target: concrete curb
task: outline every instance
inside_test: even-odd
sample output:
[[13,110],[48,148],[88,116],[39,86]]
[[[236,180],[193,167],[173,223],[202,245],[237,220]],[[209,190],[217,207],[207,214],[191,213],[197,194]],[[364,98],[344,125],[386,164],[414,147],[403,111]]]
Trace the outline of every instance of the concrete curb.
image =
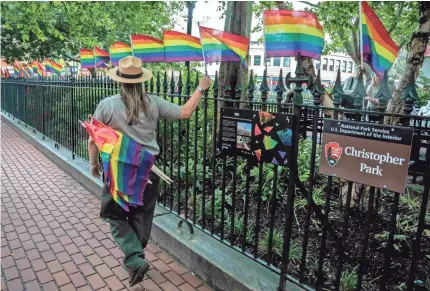
[[[253,261],[194,226],[194,233],[192,236],[184,223],[180,229],[178,225],[180,218],[157,205],[154,215],[168,213],[167,215],[155,217],[151,234],[153,240],[187,268],[199,276],[212,287],[217,290],[254,290],[269,291],[277,290],[279,276],[265,267]],[[43,138],[42,134],[38,132],[34,133],[31,128],[6,113],[2,112],[1,121],[10,125],[23,137],[63,170],[70,175],[90,192],[98,197],[101,192],[102,181],[94,178],[90,175],[88,162],[79,158],[73,159],[71,151],[55,147],[55,142],[47,138]],[[288,291],[306,290],[289,281],[286,287]]]

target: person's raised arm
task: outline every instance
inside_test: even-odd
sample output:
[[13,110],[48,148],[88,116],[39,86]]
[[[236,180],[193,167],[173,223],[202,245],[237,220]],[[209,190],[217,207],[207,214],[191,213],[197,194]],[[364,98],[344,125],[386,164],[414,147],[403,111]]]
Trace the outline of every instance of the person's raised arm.
[[207,90],[210,87],[211,81],[209,76],[204,76],[200,81],[199,86],[195,91],[193,94],[189,99],[182,107],[179,118],[182,119],[189,119],[194,111],[195,111],[200,102],[200,101],[204,94],[203,95],[203,90]]

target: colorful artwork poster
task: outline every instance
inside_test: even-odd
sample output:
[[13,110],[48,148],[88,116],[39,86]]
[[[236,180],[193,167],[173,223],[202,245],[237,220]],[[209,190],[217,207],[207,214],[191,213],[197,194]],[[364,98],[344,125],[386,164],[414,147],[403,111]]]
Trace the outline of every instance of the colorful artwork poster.
[[221,124],[220,147],[222,152],[229,155],[237,155],[247,157],[249,161],[253,163],[266,162],[281,166],[289,166],[291,152],[293,140],[293,116],[288,114],[265,112],[228,108],[222,108],[221,113]]

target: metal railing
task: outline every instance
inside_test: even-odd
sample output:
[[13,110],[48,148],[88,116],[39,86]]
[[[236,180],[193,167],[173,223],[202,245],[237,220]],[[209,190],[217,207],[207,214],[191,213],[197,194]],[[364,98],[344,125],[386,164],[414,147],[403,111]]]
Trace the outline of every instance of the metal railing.
[[[296,104],[286,103],[282,73],[278,82],[276,102],[267,102],[267,91],[263,83],[260,88],[261,100],[255,99],[252,73],[246,94],[248,99],[243,102],[241,87],[221,91],[216,80],[210,94],[206,94],[197,110],[189,120],[172,122],[159,120],[156,137],[161,149],[158,159],[159,167],[175,181],[171,186],[163,184],[160,190],[159,204],[173,213],[257,262],[280,274],[279,290],[283,290],[286,277],[305,289],[330,290],[424,290],[430,286],[430,216],[428,212],[430,149],[430,119],[406,114],[394,115],[401,120],[400,125],[414,128],[414,135],[408,181],[408,191],[405,195],[371,187],[367,189],[352,182],[318,174],[318,170],[322,125],[325,113],[331,113],[334,118],[349,119],[382,123],[385,113],[339,108],[340,102],[335,101],[336,108],[324,108],[318,103],[322,92],[316,89],[312,90],[315,105],[299,104],[300,86],[294,87]],[[87,159],[87,135],[78,122],[93,113],[99,101],[104,97],[118,93],[118,85],[101,76],[93,78],[63,78],[36,80],[2,80],[1,97],[3,111],[33,128],[34,132],[52,139],[58,146],[70,150],[72,157]],[[296,114],[299,121],[299,134],[294,140],[298,145],[297,170],[291,174],[284,168],[269,164],[250,165],[243,157],[231,157],[220,154],[217,139],[220,106]],[[166,75],[158,74],[144,86],[149,93],[179,104],[184,104],[198,83],[191,84],[189,75],[184,85],[181,77],[177,85]],[[296,71],[296,80],[287,75],[286,83],[303,82]],[[293,195],[286,195],[294,184]],[[353,100],[358,105],[360,100]]]

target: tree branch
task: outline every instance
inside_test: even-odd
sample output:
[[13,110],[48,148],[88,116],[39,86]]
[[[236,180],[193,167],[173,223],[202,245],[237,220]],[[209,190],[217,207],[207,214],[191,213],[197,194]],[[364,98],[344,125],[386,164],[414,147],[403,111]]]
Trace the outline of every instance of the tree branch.
[[[404,2],[400,2],[400,3],[397,9],[396,14],[396,19],[399,19],[404,8]],[[392,25],[390,28],[389,26],[388,33],[390,33],[397,27],[398,21],[395,21]]]
[[74,58],[66,54],[63,54],[63,57],[69,60],[79,62],[80,64],[80,60],[76,58]]
[[320,4],[319,3],[315,4],[308,1],[298,1],[298,2],[309,5],[310,6],[314,8],[320,8]]

